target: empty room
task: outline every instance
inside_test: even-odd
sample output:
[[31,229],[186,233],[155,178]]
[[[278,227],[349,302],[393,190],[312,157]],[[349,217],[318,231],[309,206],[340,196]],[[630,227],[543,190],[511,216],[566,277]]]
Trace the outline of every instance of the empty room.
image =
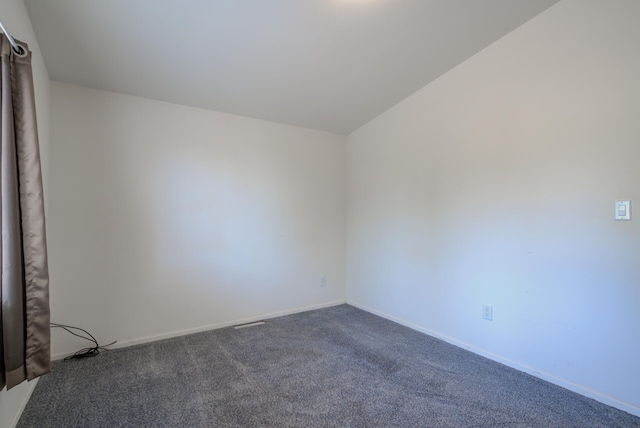
[[0,428],[33,427],[640,427],[640,227],[636,217],[640,198],[640,6],[639,0],[4,0],[0,3],[2,272],[0,318]]

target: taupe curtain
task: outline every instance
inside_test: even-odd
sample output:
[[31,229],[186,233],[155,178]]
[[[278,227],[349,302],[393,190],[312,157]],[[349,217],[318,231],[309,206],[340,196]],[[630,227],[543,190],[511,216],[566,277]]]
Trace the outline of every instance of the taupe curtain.
[[1,71],[0,94],[0,132],[1,228],[2,232],[1,255],[0,358],[0,390],[6,385],[8,389],[26,380],[33,379],[50,371],[50,343],[48,275],[43,194],[30,52],[26,44],[18,42],[24,49],[24,54],[20,55],[13,51],[5,35],[0,34]]

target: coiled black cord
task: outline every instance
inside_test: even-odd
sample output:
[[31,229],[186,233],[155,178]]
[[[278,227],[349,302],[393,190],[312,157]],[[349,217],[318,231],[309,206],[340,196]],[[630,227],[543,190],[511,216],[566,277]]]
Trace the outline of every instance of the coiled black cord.
[[[55,323],[50,323],[52,328],[61,328],[73,335],[87,340],[93,342],[96,346],[84,348],[69,356],[63,359],[65,361],[93,357],[99,354],[101,350],[104,351],[108,351],[110,350],[105,348],[116,343],[118,341],[115,341],[106,345],[99,345],[98,341],[87,331],[81,328],[72,326]],[[86,333],[89,337],[76,333],[70,329],[78,330]]]

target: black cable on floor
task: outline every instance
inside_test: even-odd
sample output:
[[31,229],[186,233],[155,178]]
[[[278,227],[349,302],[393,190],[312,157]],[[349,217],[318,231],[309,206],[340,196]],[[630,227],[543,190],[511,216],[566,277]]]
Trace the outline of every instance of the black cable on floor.
[[[81,349],[72,355],[65,358],[64,357],[64,361],[93,357],[99,354],[101,350],[105,351],[109,351],[106,347],[114,344],[118,341],[115,341],[106,345],[99,345],[98,341],[87,331],[81,328],[72,326],[55,323],[50,323],[52,328],[61,328],[73,335],[87,340],[93,342],[96,346]],[[78,330],[86,333],[89,337],[76,333],[70,329]]]

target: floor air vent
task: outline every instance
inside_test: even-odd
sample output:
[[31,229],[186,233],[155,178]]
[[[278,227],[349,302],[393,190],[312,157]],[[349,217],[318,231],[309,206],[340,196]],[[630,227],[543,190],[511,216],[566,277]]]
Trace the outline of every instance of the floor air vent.
[[234,326],[234,329],[240,329],[245,328],[252,327],[265,324],[267,322],[263,321],[256,321],[258,322],[253,322],[245,324]]

